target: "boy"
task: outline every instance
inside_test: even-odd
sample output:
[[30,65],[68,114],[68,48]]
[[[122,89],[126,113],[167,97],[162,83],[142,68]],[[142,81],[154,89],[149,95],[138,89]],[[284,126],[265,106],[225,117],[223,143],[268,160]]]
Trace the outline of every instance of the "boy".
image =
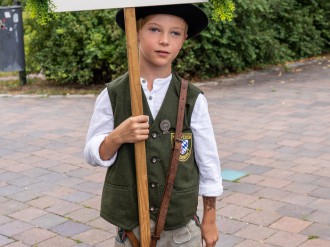
[[[173,137],[175,130],[178,102],[181,80],[176,73],[172,71],[172,62],[178,54],[185,40],[192,38],[207,27],[208,19],[204,12],[193,4],[174,5],[143,7],[136,8],[140,68],[144,115],[131,117],[129,85],[129,81],[127,73],[107,85],[106,89],[98,96],[86,140],[85,159],[90,165],[108,167],[103,190],[101,208],[101,217],[118,227],[118,235],[114,246],[132,246],[125,234],[132,230],[138,238],[138,216],[136,186],[134,152],[134,147],[133,143],[145,140],[147,162],[151,227],[154,227],[166,182],[166,177],[171,157]],[[181,150],[177,173],[174,187],[163,232],[156,246],[178,246],[195,247],[202,246],[202,238],[207,247],[214,246],[218,239],[218,231],[216,223],[216,197],[222,194],[222,183],[218,153],[205,98],[200,90],[189,83],[182,134],[185,145]],[[196,219],[196,213],[198,201],[198,194],[202,195],[204,208],[203,217],[200,227]],[[124,21],[123,10],[119,10],[116,17],[117,24],[124,30]]]

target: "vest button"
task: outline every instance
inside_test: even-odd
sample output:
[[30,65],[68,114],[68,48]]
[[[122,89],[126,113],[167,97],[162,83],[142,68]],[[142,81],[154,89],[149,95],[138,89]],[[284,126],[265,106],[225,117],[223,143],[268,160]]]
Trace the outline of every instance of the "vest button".
[[151,160],[152,163],[155,164],[157,163],[157,158],[155,157],[154,156]]
[[151,185],[151,188],[156,188],[158,186],[156,185],[158,184],[154,183],[149,184]]
[[155,138],[153,139],[157,138],[157,133],[155,132],[152,133],[152,138]]

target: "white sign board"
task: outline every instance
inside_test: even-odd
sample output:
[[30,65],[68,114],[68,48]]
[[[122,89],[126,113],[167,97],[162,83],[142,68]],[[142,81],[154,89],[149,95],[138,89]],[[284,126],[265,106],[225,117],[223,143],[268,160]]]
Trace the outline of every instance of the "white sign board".
[[75,11],[92,10],[103,9],[122,8],[131,7],[150,6],[161,5],[178,4],[191,3],[204,2],[208,2],[208,0],[151,0],[51,0],[55,7],[54,11],[57,12]]

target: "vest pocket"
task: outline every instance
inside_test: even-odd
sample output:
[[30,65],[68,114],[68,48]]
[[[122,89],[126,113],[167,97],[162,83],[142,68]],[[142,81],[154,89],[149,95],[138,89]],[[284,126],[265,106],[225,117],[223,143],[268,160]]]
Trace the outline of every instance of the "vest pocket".
[[137,188],[129,188],[125,186],[114,185],[109,183],[105,183],[103,190],[101,205],[101,216],[105,218],[110,222],[125,229],[129,230],[135,226],[138,221],[138,213],[137,204],[136,191],[132,192]]
[[170,202],[170,206],[168,210],[168,213],[166,221],[166,225],[165,225],[167,229],[176,228],[183,226],[189,222],[194,216],[197,210],[198,198],[198,188],[193,187],[188,189],[177,191],[173,191]]

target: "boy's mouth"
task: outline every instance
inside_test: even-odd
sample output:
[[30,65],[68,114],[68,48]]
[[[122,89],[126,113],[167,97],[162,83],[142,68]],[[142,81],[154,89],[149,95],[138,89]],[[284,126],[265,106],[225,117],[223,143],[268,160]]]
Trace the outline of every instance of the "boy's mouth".
[[162,50],[156,50],[156,53],[163,55],[166,55],[171,54],[169,52]]

